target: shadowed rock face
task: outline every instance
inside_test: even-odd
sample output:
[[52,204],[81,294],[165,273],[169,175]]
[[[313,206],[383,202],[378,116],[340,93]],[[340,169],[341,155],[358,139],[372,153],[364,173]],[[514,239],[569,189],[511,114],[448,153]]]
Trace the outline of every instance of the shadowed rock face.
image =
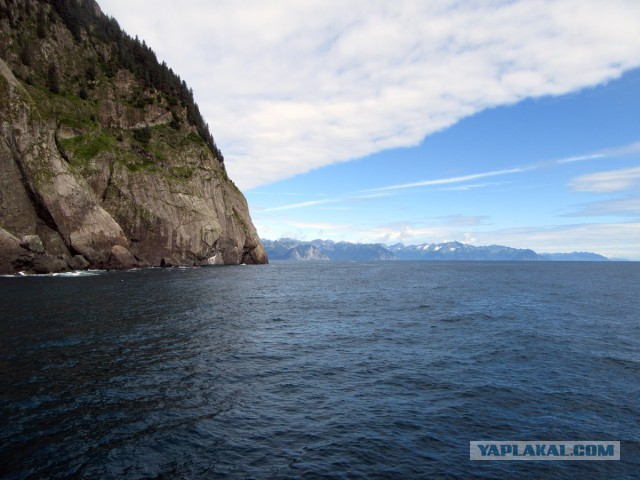
[[[119,46],[90,41],[89,27],[79,39],[68,30],[48,1],[32,1],[29,12],[12,3],[4,9],[5,18],[0,18],[0,43],[10,46],[0,51],[0,117],[0,274],[24,271],[43,273],[82,268],[122,269],[140,266],[266,263],[268,259],[249,215],[245,198],[226,175],[221,156],[215,153],[189,119],[187,108],[149,86],[123,67],[108,75],[93,72],[90,81],[81,79],[95,57],[108,58]],[[47,86],[46,66],[56,63],[62,92],[53,93]],[[35,35],[36,15],[47,14],[46,35]],[[90,82],[90,93],[78,94],[78,82]],[[23,48],[29,48],[31,59],[25,65]],[[137,94],[144,102],[131,102]]]

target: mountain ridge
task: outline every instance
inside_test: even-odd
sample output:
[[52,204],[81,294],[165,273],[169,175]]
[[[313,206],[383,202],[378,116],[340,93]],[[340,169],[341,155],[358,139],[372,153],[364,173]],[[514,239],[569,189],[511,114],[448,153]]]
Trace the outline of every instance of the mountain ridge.
[[[317,239],[309,241],[301,241],[289,238],[284,238],[277,240],[261,239],[271,260],[294,261],[375,261],[412,260],[447,261],[609,261],[606,257],[595,253],[585,252],[559,253],[555,254],[537,253],[530,249],[519,249],[499,245],[477,246],[456,242],[447,242],[436,244],[425,243],[417,245],[406,245],[399,243],[393,245],[344,242]],[[313,248],[313,254],[305,257],[305,252],[309,252]]]

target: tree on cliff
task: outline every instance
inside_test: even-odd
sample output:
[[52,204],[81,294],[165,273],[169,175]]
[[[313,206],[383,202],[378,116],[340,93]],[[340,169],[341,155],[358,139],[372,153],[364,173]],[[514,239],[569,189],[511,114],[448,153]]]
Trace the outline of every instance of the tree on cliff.
[[58,69],[55,63],[51,63],[48,69],[47,82],[48,80],[48,87],[51,92],[55,94],[60,94],[60,80],[59,76]]
[[108,73],[114,74],[120,68],[129,70],[149,88],[154,89],[162,93],[170,104],[179,98],[182,107],[186,108],[188,123],[196,128],[198,133],[222,165],[224,158],[213,137],[194,99],[193,92],[164,62],[159,63],[156,54],[144,41],[140,41],[138,37],[132,38],[120,28],[116,20],[96,13],[94,0],[48,0],[63,22],[72,33],[77,42],[81,42],[84,35],[104,43],[117,45],[117,55],[112,55],[110,60],[103,59],[103,68]]

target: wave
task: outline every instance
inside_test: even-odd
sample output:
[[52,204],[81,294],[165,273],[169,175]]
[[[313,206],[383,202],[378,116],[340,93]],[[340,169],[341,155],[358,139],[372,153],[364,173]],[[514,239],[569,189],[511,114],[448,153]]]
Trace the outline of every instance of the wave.
[[39,277],[80,277],[93,276],[100,275],[107,272],[106,270],[78,270],[76,271],[65,272],[42,274],[33,274],[27,273],[22,271],[12,275],[0,275],[0,277],[5,278],[24,278],[28,277],[32,278]]

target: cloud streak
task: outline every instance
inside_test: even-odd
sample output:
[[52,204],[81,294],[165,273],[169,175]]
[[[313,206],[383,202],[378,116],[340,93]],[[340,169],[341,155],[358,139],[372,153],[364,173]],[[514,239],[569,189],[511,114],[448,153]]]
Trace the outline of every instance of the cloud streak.
[[620,147],[605,149],[601,151],[589,154],[564,158],[557,161],[557,163],[568,163],[612,157],[617,157],[633,155],[640,153],[640,142],[634,142],[634,143]]
[[553,253],[566,252],[568,247],[571,251],[592,251],[613,258],[623,258],[635,260],[640,260],[637,240],[640,236],[640,222],[632,222],[620,223],[591,223],[549,226],[537,226],[497,230],[486,232],[476,232],[477,240],[480,244],[499,243],[519,248],[531,248],[540,253]]
[[374,193],[376,194],[355,195],[332,198],[327,198],[303,202],[288,204],[282,206],[267,208],[262,211],[269,212],[288,210],[305,208],[328,204],[348,202],[367,201],[367,200],[381,198],[389,195],[385,193]]
[[344,198],[335,198],[331,199],[324,199],[308,201],[289,204],[277,207],[268,208],[264,209],[265,212],[269,212],[287,210],[304,208],[316,206],[325,204],[336,203],[344,201]]
[[[466,182],[487,178],[524,173],[544,168],[563,166],[563,164],[600,158],[609,158],[630,155],[640,152],[640,141],[632,144],[619,147],[615,147],[598,152],[549,161],[542,161],[509,169],[496,170],[465,175],[435,179],[424,180],[363,190],[343,196],[295,203],[264,209],[264,211],[278,211],[305,208],[328,204],[358,201],[362,201],[384,197],[391,195],[396,191],[414,188],[462,184],[457,186],[442,188],[441,190],[461,191],[503,185],[508,182],[490,182],[466,184]],[[577,191],[586,191],[603,193],[629,189],[635,186],[640,186],[640,167],[625,169],[586,175],[575,178],[570,184],[570,188]]]
[[382,1],[238,1],[99,0],[106,12],[115,16],[131,35],[139,35],[194,88],[196,100],[225,156],[229,174],[242,189],[252,188],[337,162],[346,161],[386,149],[416,145],[425,137],[483,109],[514,103],[526,98],[563,94],[611,80],[640,64],[640,36],[637,29],[640,1],[611,0],[604,6],[597,0],[537,0],[470,2]]
[[[461,176],[421,181],[395,185],[366,190],[372,192],[397,190],[420,187],[441,185],[461,183],[469,181],[497,176],[507,175],[525,172],[534,169],[534,166],[530,166],[526,167],[522,167],[485,172]],[[474,187],[471,185],[467,185],[468,188]],[[478,185],[473,185],[477,187]]]
[[570,188],[575,191],[580,192],[606,193],[623,191],[631,189],[640,189],[640,167],[633,168],[614,170],[583,175],[575,178],[571,181]]
[[[598,152],[575,156],[549,161],[542,161],[509,169],[505,169],[439,179],[425,180],[364,190],[362,192],[381,192],[411,188],[463,183],[470,181],[486,178],[523,173],[543,168],[556,167],[568,163],[597,159],[619,157],[640,153],[640,142],[636,142],[629,145],[607,149]],[[637,169],[622,170],[582,176],[577,178],[572,182],[571,187],[575,189],[584,188],[602,189],[599,191],[616,191],[615,189],[626,189],[636,185],[638,174]],[[506,182],[488,182],[477,184],[468,184],[455,187],[444,188],[443,190],[466,190],[503,184]],[[612,190],[601,190],[607,188],[615,188]],[[597,191],[595,190],[577,190],[581,191]]]
[[[409,222],[400,222],[376,226],[356,232],[362,242],[379,242],[391,244],[401,241],[408,244],[437,243],[462,239],[475,245],[486,245],[499,244],[517,248],[530,248],[539,253],[556,253],[572,251],[589,251],[601,254],[611,258],[623,258],[633,260],[640,260],[637,240],[640,236],[640,222],[633,221],[621,223],[584,223],[548,226],[531,226],[514,228],[487,230],[462,230],[454,225],[445,224],[428,226]],[[614,241],[618,238],[625,239],[624,241]]]
[[610,216],[627,217],[640,218],[640,196],[635,197],[619,198],[588,203],[580,206],[579,210],[563,215],[567,217],[581,217],[604,216]]

